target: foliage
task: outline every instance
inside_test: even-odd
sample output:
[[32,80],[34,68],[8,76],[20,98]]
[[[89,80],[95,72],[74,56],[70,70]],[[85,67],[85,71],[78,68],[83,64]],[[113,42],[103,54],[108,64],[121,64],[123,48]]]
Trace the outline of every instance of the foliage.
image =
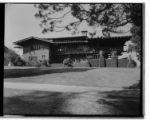
[[129,17],[132,21],[133,24],[137,26],[141,26],[142,24],[142,10],[143,12],[142,8],[142,4],[139,4],[132,3],[128,4],[124,4],[124,8],[125,12],[130,13]]
[[72,60],[70,58],[66,58],[65,60],[64,58],[63,65],[65,65],[69,67],[73,66],[72,65]]
[[17,54],[13,51],[4,46],[4,65],[8,65],[9,62],[13,63],[13,65],[17,66],[21,66],[25,65],[25,61],[22,60],[18,54]]
[[[132,23],[139,26],[141,25],[141,20],[142,12],[141,14],[142,5],[140,4],[116,4],[104,3],[102,4],[35,4],[35,6],[38,10],[36,14],[35,13],[35,17],[40,19],[41,21],[40,25],[43,29],[43,33],[50,31],[52,32],[55,31],[60,32],[58,31],[69,30],[74,30],[76,31],[78,26],[84,21],[86,21],[87,22],[89,26],[93,26],[98,27],[103,26],[103,34],[105,34],[108,32],[121,32],[116,30],[116,28],[120,26],[123,26],[129,23]],[[66,16],[70,14],[77,20],[72,21],[66,25],[61,26],[65,19],[63,18],[68,17]]]
[[24,61],[18,56],[10,61],[16,66],[25,66],[25,61]]
[[50,66],[49,62],[47,60],[43,60],[41,63],[41,65],[49,67],[47,66]]
[[133,49],[137,51],[139,54],[141,51],[141,38],[142,34],[141,27],[139,26],[133,26],[131,29],[132,36],[131,40],[134,44],[134,46],[131,46],[131,49]]
[[117,51],[115,50],[114,49],[111,53],[111,57],[113,58],[117,58]]
[[33,66],[40,67],[41,65],[41,63],[37,61],[33,60],[32,60],[28,62],[27,62],[26,66]]
[[142,35],[142,29],[141,31],[142,27],[142,10],[143,12],[142,8],[142,4],[125,4],[124,7],[125,7],[125,11],[128,11],[126,12],[130,11],[130,19],[132,20],[133,24],[133,25],[130,31],[132,34],[132,38],[130,39],[134,44],[135,45],[131,45],[129,51],[132,50],[136,50],[139,54],[140,56],[141,49],[141,45],[142,37],[141,39]]
[[142,85],[140,79],[138,82],[128,87],[130,89],[140,89]]
[[[44,31],[41,32],[45,33],[50,31],[51,32],[60,32],[65,30],[72,31],[72,33],[76,33],[78,32],[78,28],[81,23],[85,21],[89,24],[88,25],[96,28],[101,27],[102,29],[103,36],[110,37],[110,32],[119,33],[124,33],[116,28],[127,25],[129,23],[133,25],[131,29],[132,37],[131,42],[132,40],[135,44],[135,49],[139,52],[141,48],[140,49],[141,42],[141,38],[142,16],[142,4],[129,3],[119,4],[113,3],[115,4],[110,3],[94,4],[90,3],[92,4],[35,4],[36,9],[37,7],[37,12],[35,15],[35,17],[41,20],[40,25]],[[71,21],[65,25],[63,24],[66,19],[68,15],[72,15],[75,20]],[[92,36],[94,35],[92,34],[88,34]]]

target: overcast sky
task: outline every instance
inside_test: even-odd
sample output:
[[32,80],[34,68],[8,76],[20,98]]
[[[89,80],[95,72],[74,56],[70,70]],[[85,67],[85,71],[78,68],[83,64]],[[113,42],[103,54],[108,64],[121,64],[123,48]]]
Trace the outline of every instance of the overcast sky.
[[[39,25],[39,20],[37,20],[34,16],[35,12],[36,14],[36,10],[33,5],[34,4],[6,4],[5,11],[5,45],[9,47],[13,48],[13,42],[24,38],[32,36],[41,37],[53,37],[57,35],[58,36],[62,35],[62,34],[58,33],[53,33],[43,34],[41,33],[41,29]],[[68,33],[64,32],[63,32],[63,35],[66,35]]]
[[[39,25],[40,21],[34,17],[35,14],[37,10],[33,5],[34,4],[6,4],[5,9],[5,42],[4,42],[6,46],[12,49],[14,49],[13,41],[14,42],[18,40],[32,36],[44,38],[51,37],[71,36],[71,33],[70,33],[66,31],[54,33],[50,32],[45,34],[42,34],[42,30]],[[91,31],[93,30],[87,26],[86,23],[82,23],[80,26],[80,30],[85,30],[87,29]],[[68,15],[65,19],[64,21],[72,20],[74,19],[70,16],[72,15]],[[100,32],[99,32],[100,34],[102,33]],[[127,28],[129,28],[128,26]],[[100,28],[99,30],[101,30]]]

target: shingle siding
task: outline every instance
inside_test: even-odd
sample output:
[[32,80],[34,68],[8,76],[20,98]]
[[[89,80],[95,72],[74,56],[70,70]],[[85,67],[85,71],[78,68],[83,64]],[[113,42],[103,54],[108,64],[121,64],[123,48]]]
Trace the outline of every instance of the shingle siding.
[[[24,52],[23,57],[25,61],[29,61],[31,55],[32,58],[32,56],[37,58],[38,61],[47,60],[49,60],[49,53],[50,49],[49,51],[49,45],[45,44],[31,44],[30,46],[24,47]],[[32,50],[31,47],[33,46],[34,46]]]

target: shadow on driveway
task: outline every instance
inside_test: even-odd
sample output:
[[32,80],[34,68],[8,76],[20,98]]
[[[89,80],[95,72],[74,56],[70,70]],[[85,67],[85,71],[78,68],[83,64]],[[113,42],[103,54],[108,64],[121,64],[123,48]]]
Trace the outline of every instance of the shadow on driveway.
[[[138,116],[142,115],[141,110],[140,93],[139,90],[124,90],[120,91],[102,92],[95,92],[73,93],[66,93],[50,92],[46,92],[36,91],[24,94],[24,95],[6,96],[4,99],[4,114],[7,115],[32,115],[36,116],[41,115],[49,115],[49,116],[53,115],[57,116],[58,115],[109,115],[114,115],[118,116],[122,115],[124,116],[129,115],[134,116]],[[4,92],[7,92],[7,88],[6,91]]]

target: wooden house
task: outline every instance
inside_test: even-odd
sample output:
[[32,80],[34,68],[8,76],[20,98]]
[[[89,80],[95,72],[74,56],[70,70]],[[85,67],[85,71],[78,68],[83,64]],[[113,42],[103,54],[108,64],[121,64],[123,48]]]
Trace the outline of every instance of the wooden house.
[[96,57],[99,53],[100,50],[103,50],[105,54],[103,55],[107,58],[108,58],[113,50],[116,50],[118,55],[120,55],[123,50],[124,43],[130,39],[132,37],[131,36],[111,37],[90,38],[89,38],[85,35],[83,35],[81,36],[64,37],[58,38],[43,38],[31,37],[20,40],[15,42],[15,44],[22,47],[23,49],[23,56],[24,60],[28,61],[33,60],[41,61],[46,60],[50,62],[51,63],[62,63],[64,59],[68,57],[68,56],[74,60],[74,59],[78,60],[87,58],[87,56],[91,56]]

